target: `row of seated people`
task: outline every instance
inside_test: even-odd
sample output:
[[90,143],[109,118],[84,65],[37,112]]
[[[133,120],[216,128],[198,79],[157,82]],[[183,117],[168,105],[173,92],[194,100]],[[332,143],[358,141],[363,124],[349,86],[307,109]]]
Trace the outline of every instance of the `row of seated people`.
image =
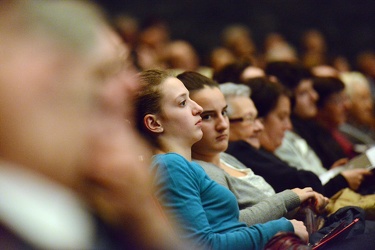
[[[313,200],[315,212],[324,212],[329,199],[312,189],[315,188],[321,192],[325,190],[318,176],[311,172],[295,169],[287,165],[283,167],[296,172],[304,172],[305,176],[294,176],[292,181],[300,182],[299,189],[291,183],[282,190],[278,190],[271,182],[267,183],[267,176],[255,175],[260,168],[255,168],[252,153],[240,148],[231,152],[229,149],[237,143],[253,148],[249,141],[260,144],[260,131],[264,128],[257,117],[257,111],[249,96],[249,91],[236,90],[225,98],[218,85],[208,78],[193,72],[185,72],[175,77],[164,71],[148,70],[141,73],[141,89],[136,101],[137,126],[142,133],[155,146],[152,169],[154,174],[157,196],[169,213],[182,227],[184,237],[204,248],[262,249],[264,245],[277,231],[293,231],[307,242],[307,233],[301,222],[293,219],[288,221],[283,216],[293,218],[294,211],[302,204]],[[279,93],[273,96],[277,104],[262,119],[276,120],[281,116],[283,125],[290,126],[290,101],[288,96]],[[370,244],[373,234],[373,222],[367,221],[366,230],[362,232],[361,239],[354,237],[345,242],[345,248],[353,243]],[[235,156],[234,152],[238,153],[238,159],[224,153],[232,134],[228,131],[232,124],[243,125],[237,133],[245,135],[229,145],[228,152]],[[241,87],[241,85],[224,84],[222,89],[225,94],[226,88]],[[278,175],[279,181],[286,183],[293,178]],[[284,132],[284,128],[275,139],[281,141]],[[244,109],[249,113],[242,117],[238,112]],[[275,164],[274,169],[268,168],[266,172],[278,172]],[[344,246],[336,243],[330,249],[341,248]],[[282,108],[281,114],[274,112],[276,108]],[[266,157],[265,165],[270,157]]]
[[[374,71],[373,63],[375,59],[373,52],[364,50],[357,54],[356,62],[351,62],[343,55],[334,55],[330,50],[325,35],[322,31],[315,29],[306,29],[300,37],[300,45],[292,44],[282,33],[270,32],[266,34],[262,40],[258,38],[256,43],[251,28],[246,23],[227,24],[223,26],[221,31],[216,39],[217,43],[217,47],[197,50],[190,41],[176,39],[178,40],[171,39],[176,37],[167,21],[161,17],[151,17],[139,18],[127,14],[119,13],[112,16],[113,21],[122,37],[130,46],[136,61],[140,69],[157,68],[177,68],[181,70],[198,70],[203,65],[208,66],[215,72],[225,65],[238,60],[243,61],[252,60],[257,66],[261,66],[268,62],[283,59],[290,61],[294,61],[299,60],[305,67],[310,67],[329,64],[334,65],[339,71],[346,71],[355,66],[368,76],[373,77]],[[197,51],[201,51],[200,55]]]
[[[216,103],[217,97],[221,98],[219,104],[224,126],[229,127],[225,99],[216,86],[207,93],[196,91],[197,102],[201,96],[202,107],[189,98],[189,93],[180,80],[158,71],[146,71],[141,74],[141,88],[137,96],[136,114],[139,128],[155,147],[154,166],[154,188],[151,187],[148,165],[151,152],[132,126],[133,98],[138,87],[131,64],[127,48],[109,26],[98,8],[84,1],[60,1],[19,0],[4,2],[0,9],[0,32],[4,38],[0,46],[3,53],[0,78],[1,112],[1,157],[0,248],[5,249],[189,249],[196,247],[222,249],[262,249],[272,237],[280,231],[294,232],[306,243],[308,235],[302,222],[281,217],[293,218],[294,209],[311,199],[316,202],[313,208],[318,212],[323,211],[328,200],[310,187],[294,188],[277,194],[267,182],[249,170],[240,173],[233,168],[233,175],[246,175],[260,183],[252,186],[259,197],[239,210],[237,196],[208,177],[200,166],[190,161],[192,148],[202,137],[206,119],[202,118],[204,102]],[[368,225],[360,235],[335,244],[334,248],[353,248],[353,244],[367,248],[374,243],[374,237],[368,237]],[[168,213],[167,217],[152,196],[154,190]],[[228,134],[214,139],[220,143],[228,143]],[[276,210],[273,215],[263,214],[263,209]],[[220,154],[222,147],[208,153]],[[146,103],[139,100],[143,92]],[[226,167],[233,158],[228,155]],[[277,201],[279,205],[277,209],[272,204]],[[146,113],[141,113],[145,109],[152,109]],[[238,187],[247,185],[244,181]]]
[[[281,62],[274,62],[267,65],[266,72],[276,78],[285,85],[291,94],[291,113],[293,130],[289,131],[291,126],[284,128],[286,134],[277,145],[270,147],[269,151],[274,151],[281,158],[293,166],[298,168],[312,171],[319,175],[325,185],[337,170],[326,173],[328,168],[345,164],[347,160],[373,146],[370,127],[373,119],[372,111],[373,111],[369,88],[365,81],[349,81],[346,85],[350,92],[346,92],[344,83],[336,77],[315,77],[306,69],[295,63]],[[259,95],[253,96],[255,103],[259,102],[260,110],[264,109],[270,102],[265,102],[267,95],[264,88]],[[261,78],[255,79],[251,78],[242,82],[255,86],[252,87],[258,90],[265,80]],[[347,178],[356,182],[350,184],[353,189],[357,189],[363,179],[361,175],[356,180],[347,175],[353,175],[354,171],[344,172]],[[232,74],[226,74],[227,79],[234,79]],[[333,189],[330,195],[338,190]],[[331,187],[336,186],[339,182],[334,186],[331,180]],[[366,126],[368,130],[361,130]],[[346,98],[349,94],[350,99]]]
[[267,63],[282,60],[292,62],[299,62],[304,66],[310,68],[323,68],[327,65],[331,65],[335,70],[341,73],[347,73],[353,70],[357,70],[364,74],[370,85],[372,99],[375,100],[375,52],[364,50],[358,53],[355,60],[349,60],[343,55],[334,56],[329,47],[324,33],[315,29],[306,30],[301,36],[299,50],[295,49],[295,44],[290,43],[287,38],[280,33],[273,33],[266,34],[260,46],[256,44],[250,28],[245,24],[228,24],[224,26],[220,35],[217,39],[219,47],[208,48],[209,51],[196,50],[191,42],[184,40],[173,40],[174,35],[167,22],[161,18],[146,18],[142,20],[121,13],[113,18],[116,26],[123,39],[129,44],[135,61],[140,70],[152,68],[176,69],[178,71],[198,71],[210,77],[215,74],[219,74],[222,69],[231,64],[251,62],[255,66],[264,68]]

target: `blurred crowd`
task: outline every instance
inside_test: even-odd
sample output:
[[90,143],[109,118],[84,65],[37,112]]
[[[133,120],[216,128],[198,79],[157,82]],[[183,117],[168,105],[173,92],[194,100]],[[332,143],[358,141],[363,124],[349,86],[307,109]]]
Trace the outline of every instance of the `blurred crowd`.
[[229,24],[223,28],[220,37],[221,47],[211,48],[207,55],[200,55],[189,40],[173,40],[169,25],[163,18],[152,17],[144,19],[138,19],[132,16],[119,14],[113,17],[113,22],[122,37],[131,48],[135,62],[139,69],[158,68],[188,70],[196,70],[202,67],[209,67],[207,74],[212,74],[220,69],[225,65],[235,62],[249,62],[254,66],[263,68],[267,62],[276,61],[284,61],[299,62],[307,68],[318,68],[325,66],[330,66],[339,72],[358,71],[362,73],[372,81],[374,77],[374,52],[365,48],[357,54],[355,60],[350,61],[346,55],[331,54],[324,34],[320,30],[314,29],[305,30],[300,37],[300,44],[291,44],[282,33],[272,33],[266,34],[262,45],[257,47],[250,27],[245,24]]
[[353,142],[357,153],[364,152],[369,146],[373,144],[375,124],[374,115],[375,86],[375,51],[364,50],[358,54],[355,61],[349,61],[345,55],[331,55],[324,34],[316,29],[307,30],[301,35],[299,47],[303,49],[298,50],[281,33],[271,33],[266,36],[260,49],[256,47],[250,28],[244,24],[234,24],[223,27],[221,35],[221,46],[212,48],[208,56],[199,54],[192,44],[185,40],[172,40],[168,23],[161,18],[150,18],[142,20],[126,15],[119,15],[111,19],[112,23],[131,51],[131,57],[135,65],[140,71],[154,68],[168,70],[176,74],[186,71],[196,71],[220,83],[230,82],[243,83],[252,78],[261,77],[267,75],[264,71],[268,64],[275,62],[286,62],[298,65],[309,70],[314,77],[336,77],[345,84],[345,97],[348,101],[343,104],[345,117],[337,124],[342,132]]

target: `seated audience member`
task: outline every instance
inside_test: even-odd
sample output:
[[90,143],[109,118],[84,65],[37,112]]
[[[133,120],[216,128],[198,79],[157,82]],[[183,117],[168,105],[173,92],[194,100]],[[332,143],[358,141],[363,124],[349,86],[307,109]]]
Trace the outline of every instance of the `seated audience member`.
[[[259,139],[263,150],[260,150],[252,154],[248,151],[241,154],[243,155],[247,152],[247,157],[253,161],[254,171],[262,172],[262,176],[267,180],[279,179],[278,183],[274,181],[274,185],[286,184],[283,179],[287,179],[291,176],[303,178],[305,176],[295,174],[296,169],[290,166],[273,155],[273,151],[280,145],[283,138],[283,133],[290,125],[289,115],[290,113],[290,102],[287,95],[283,90],[281,85],[276,85],[272,82],[265,82],[255,87],[253,84],[253,98],[256,108],[258,106],[259,116],[264,125],[264,129],[260,134]],[[324,187],[325,192],[330,196],[342,190],[336,186],[337,181],[332,178]],[[370,215],[374,207],[371,203],[366,205],[366,215]],[[345,206],[355,206],[360,205],[353,201],[346,204]],[[237,147],[237,152],[245,147],[241,148]],[[244,161],[245,157],[243,156],[241,160]],[[327,212],[332,212],[332,210],[328,210]],[[303,181],[310,181],[307,179]]]
[[119,39],[106,23],[97,7],[81,1],[58,1],[19,0],[15,1],[2,1],[0,9],[1,62],[0,73],[0,159],[0,249],[123,249],[129,247],[136,249],[176,249],[183,244],[174,237],[174,230],[165,220],[153,199],[151,185],[146,169],[147,162],[139,162],[138,154],[147,157],[150,153],[133,128],[122,121],[124,113],[130,117],[131,98],[136,87],[131,69],[125,68],[119,72],[126,52]]
[[[321,131],[315,131],[325,136],[327,145],[331,141],[332,148],[334,144],[336,141],[340,148],[349,159],[359,154],[360,152],[355,151],[354,145],[350,141],[344,134],[339,131],[339,126],[346,121],[346,113],[350,104],[347,94],[345,90],[345,86],[343,82],[337,78],[325,77],[327,78],[314,78],[314,88],[318,93],[320,97],[317,103],[318,109],[316,120],[321,129]],[[357,173],[362,173],[362,175],[358,175],[360,185],[365,179],[366,181],[362,187],[365,188],[373,185],[369,179],[364,177],[371,175],[371,171],[364,169],[356,169]],[[331,156],[328,148],[321,147],[322,154],[328,158]]]
[[351,158],[358,154],[354,150],[354,145],[338,130],[339,126],[346,121],[346,114],[348,107],[350,104],[348,97],[345,91],[345,85],[340,79],[333,77],[315,77],[313,80],[313,86],[319,97],[317,101],[317,106],[318,110],[315,119],[317,125],[315,128],[313,139],[307,140],[307,141],[317,154],[323,163],[328,163],[324,166],[329,166],[342,157]]
[[249,79],[256,77],[260,77],[265,76],[265,75],[264,71],[260,68],[251,65],[251,63],[247,62],[237,62],[239,61],[226,65],[219,70],[214,72],[213,77],[212,77],[216,82],[221,83],[229,82],[238,83],[242,83]]
[[251,35],[251,31],[246,25],[238,24],[232,24],[225,27],[221,35],[221,39],[224,47],[230,50],[238,60],[243,61],[252,61],[256,60],[256,48],[255,44]]
[[214,73],[215,72],[220,70],[225,66],[229,64],[233,63],[237,60],[236,59],[234,55],[229,49],[222,47],[219,47],[215,48],[210,52],[209,65],[212,69]]
[[182,228],[181,237],[190,240],[200,247],[212,249],[262,249],[268,240],[279,231],[294,231],[305,240],[308,234],[302,222],[282,218],[262,224],[257,224],[249,227],[244,223],[239,222],[239,210],[235,196],[227,189],[218,184],[209,178],[201,167],[196,163],[191,161],[191,146],[202,138],[202,120],[201,115],[202,109],[199,105],[189,98],[189,93],[181,81],[163,71],[155,70],[149,70],[140,73],[141,85],[136,104],[137,127],[143,134],[155,147],[152,169],[155,175],[156,195],[172,217]]
[[[290,113],[290,103],[288,93],[283,89],[281,85],[266,80],[256,86],[253,83],[253,99],[258,108],[260,119],[265,127],[256,134],[256,138],[252,140],[247,140],[244,133],[243,125],[232,121],[234,118],[243,116],[242,110],[244,103],[238,103],[234,105],[233,98],[227,99],[228,105],[235,114],[238,113],[242,115],[236,115],[228,114],[231,121],[232,118],[231,128],[230,143],[227,152],[241,161],[244,165],[249,167],[257,174],[261,175],[277,192],[296,187],[310,186],[329,197],[348,185],[344,179],[342,186],[338,185],[342,179],[331,182],[323,186],[318,176],[312,172],[293,168],[273,154],[274,149],[278,147],[281,143],[285,130],[290,128],[289,111]],[[224,95],[229,96],[225,89],[223,89]]]
[[[275,62],[267,65],[266,70],[269,74],[276,77],[283,85],[289,89],[292,94],[291,98],[292,110],[291,118],[293,126],[293,130],[289,131],[285,131],[285,136],[280,146],[276,149],[275,154],[283,160],[289,163],[289,165],[300,169],[311,171],[318,175],[325,186],[332,177],[336,183],[335,185],[339,187],[349,186],[354,190],[358,189],[363,179],[364,170],[349,170],[342,172],[337,176],[337,172],[331,171],[327,173],[327,169],[332,167],[325,167],[313,149],[309,145],[304,138],[309,137],[313,137],[315,124],[312,120],[317,115],[317,108],[316,103],[318,99],[318,95],[313,88],[310,72],[306,69],[297,64],[293,64],[285,62]],[[347,163],[345,159],[340,159],[331,166],[333,167]]]
[[199,66],[199,58],[195,50],[192,45],[185,41],[181,40],[177,40],[175,41],[171,41],[166,47],[165,58],[168,68],[175,69],[196,71]]
[[301,38],[301,44],[303,48],[302,57],[301,59],[304,66],[310,68],[318,65],[322,65],[327,63],[327,44],[325,36],[323,35],[321,31],[315,29],[312,29],[305,31]]
[[140,23],[139,28],[137,43],[134,49],[136,62],[138,68],[143,69],[147,69],[156,67],[159,68],[165,68],[166,66],[164,60],[166,47],[170,41],[170,32],[168,24],[165,20],[157,17],[151,17],[147,18]]
[[[241,162],[255,165],[257,169],[251,168],[255,171],[258,170],[259,172],[263,171],[263,175],[266,180],[270,179],[272,182],[272,179],[276,180],[278,177],[278,181],[274,181],[273,183],[289,184],[284,180],[295,181],[288,178],[292,176],[295,178],[304,178],[300,171],[296,175],[296,169],[292,168],[269,152],[264,149],[264,153],[252,154],[251,150],[247,150],[246,145],[237,144],[237,152],[242,151],[239,155],[242,156]],[[265,109],[267,109],[271,106],[273,106],[271,100],[277,100],[278,106],[270,113],[262,118],[261,118],[265,123],[265,130],[271,126],[275,127],[283,128],[284,126],[288,126],[288,121],[280,122],[282,115],[285,106],[288,106],[288,99],[280,100],[274,91],[270,88],[266,88],[267,97],[269,94],[271,98],[266,100],[272,104],[266,105]],[[262,137],[263,131],[261,134],[261,144],[266,148],[270,148],[276,144],[269,143],[268,137],[272,134],[268,134]],[[273,133],[272,135],[276,140],[280,141],[282,132],[279,129],[279,133]],[[374,227],[373,223],[368,223],[366,220],[366,230],[371,231]],[[311,179],[305,178],[303,181],[312,183]],[[254,90],[254,100],[258,93],[258,92]],[[358,204],[353,202],[349,204],[356,206]],[[263,84],[263,90],[268,84]],[[259,113],[261,114],[265,111],[261,109]],[[244,102],[240,106],[245,107]],[[262,139],[267,142],[263,144]],[[327,212],[332,212],[332,210],[327,210]],[[234,144],[230,143],[229,147]],[[371,209],[367,210],[371,213]],[[247,154],[246,157],[243,155]]]
[[364,75],[358,72],[345,72],[340,75],[340,79],[344,82],[346,91],[347,94],[351,103],[347,113],[347,121],[340,126],[340,130],[354,145],[364,145],[364,149],[375,145],[375,133],[374,104],[371,95],[370,87],[368,81]]
[[[314,192],[311,188],[286,190],[277,194],[273,189],[261,176],[255,175],[251,169],[247,168],[240,162],[233,157],[224,152],[228,146],[229,132],[229,120],[227,114],[227,107],[225,99],[216,82],[195,72],[185,72],[177,76],[184,84],[189,91],[191,98],[203,108],[202,116],[202,128],[203,136],[201,140],[195,143],[192,147],[192,156],[193,160],[203,167],[208,176],[216,182],[228,188],[236,196],[240,211],[240,220],[249,225],[266,222],[270,220],[277,219],[292,211],[305,201],[316,198],[317,206],[315,209],[318,212],[324,208],[327,201],[320,195]],[[246,129],[252,134],[254,124],[248,123]],[[249,109],[249,112],[255,112],[254,107],[249,105],[243,109]],[[241,91],[250,94],[249,89],[243,85]],[[223,84],[219,87],[226,87],[231,84]]]
[[171,70],[176,73],[181,73],[185,71],[195,71],[205,75],[208,77],[212,77],[212,69],[205,67],[200,66],[200,59],[195,49],[189,42],[182,40],[176,40],[169,43],[166,47],[165,57],[164,59],[166,63],[167,68]]
[[356,65],[359,71],[363,74],[364,74],[368,81],[370,86],[372,99],[375,103],[375,52],[371,50],[364,50],[366,51],[361,51],[356,57]]
[[270,33],[266,35],[264,43],[264,61],[266,62],[279,61],[287,61],[294,62],[298,61],[298,58],[296,50],[286,39],[282,34],[278,33]]
[[[226,152],[235,157],[247,167],[252,169],[254,173],[261,176],[278,192],[296,187],[301,188],[308,187],[312,187],[314,191],[323,193],[324,189],[318,177],[313,173],[309,171],[299,170],[290,167],[271,153],[260,149],[260,135],[263,129],[261,122],[257,117],[258,113],[256,108],[247,93],[243,93],[237,89],[236,85],[231,85],[231,88],[222,88],[228,107],[228,114],[230,125],[230,130],[229,145]],[[274,91],[269,93],[274,95],[269,98],[272,102],[266,106],[273,106],[273,109],[278,103],[278,96],[273,93]],[[253,124],[253,130],[251,134],[246,128],[250,122]],[[284,101],[283,94],[280,99]]]

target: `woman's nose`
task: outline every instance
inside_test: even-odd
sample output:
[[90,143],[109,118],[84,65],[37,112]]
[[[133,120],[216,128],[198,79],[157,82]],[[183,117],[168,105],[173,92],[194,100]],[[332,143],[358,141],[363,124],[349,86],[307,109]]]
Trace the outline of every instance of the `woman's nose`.
[[220,130],[229,128],[229,121],[227,117],[222,115],[219,115],[217,124],[217,128],[220,129]]
[[262,131],[264,130],[264,126],[260,119],[256,119],[254,125],[254,130],[258,131]]
[[191,100],[192,104],[193,108],[192,106],[193,115],[199,115],[203,112],[203,108],[195,102],[196,101]]

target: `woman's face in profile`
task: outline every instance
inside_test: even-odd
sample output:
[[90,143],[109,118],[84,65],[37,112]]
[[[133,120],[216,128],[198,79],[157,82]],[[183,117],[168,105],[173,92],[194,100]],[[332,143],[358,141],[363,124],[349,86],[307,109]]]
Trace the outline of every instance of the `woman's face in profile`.
[[279,98],[275,108],[262,119],[263,124],[264,128],[263,132],[260,134],[260,142],[262,146],[267,150],[271,152],[275,151],[282,143],[286,130],[290,130],[292,127],[290,119],[290,112],[291,106],[289,98],[287,96],[281,95]]
[[315,117],[317,113],[317,108],[316,103],[318,99],[318,95],[316,91],[314,90],[313,85],[311,80],[303,80],[298,86],[295,90],[295,101],[296,99],[294,110],[293,109],[294,114],[303,119],[309,119]]
[[202,120],[200,116],[202,109],[197,103],[190,99],[188,91],[180,80],[174,77],[169,77],[160,86],[162,95],[161,102],[161,107],[162,111],[159,117],[159,121],[161,124],[161,135],[174,140],[178,140],[191,143],[191,145],[201,139],[203,134],[201,128],[202,124]]

